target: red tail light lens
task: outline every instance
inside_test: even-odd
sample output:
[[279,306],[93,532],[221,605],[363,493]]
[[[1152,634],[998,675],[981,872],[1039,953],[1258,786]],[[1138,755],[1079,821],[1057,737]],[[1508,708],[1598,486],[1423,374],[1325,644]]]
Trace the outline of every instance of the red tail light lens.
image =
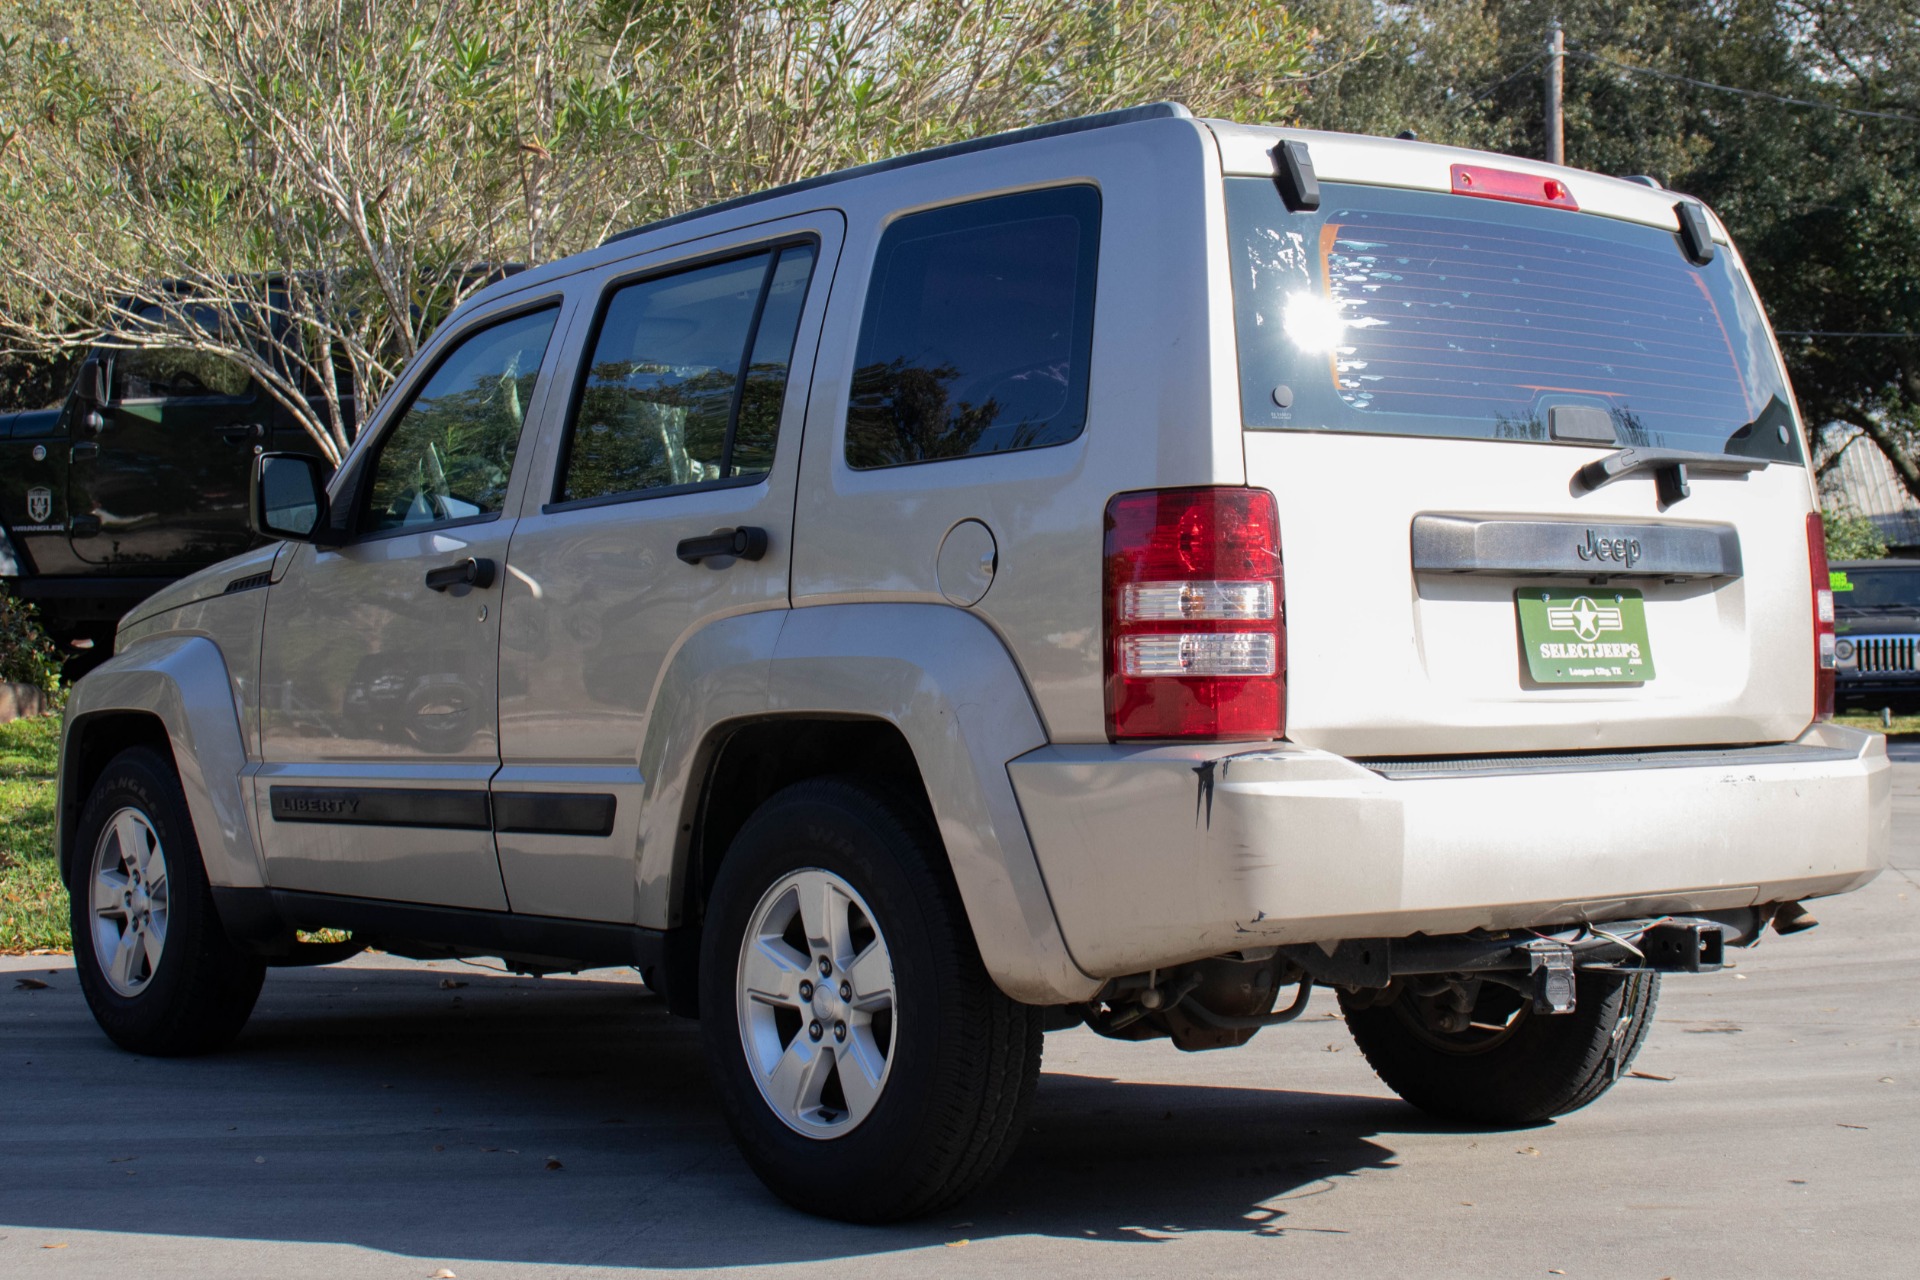
[[1451,166],[1452,189],[1454,193],[1521,203],[1576,210],[1580,207],[1565,183],[1556,178],[1486,167],[1456,164]]
[[1139,492],[1117,496],[1108,504],[1105,523],[1106,699],[1108,730],[1112,740],[1150,738],[1277,738],[1285,730],[1285,642],[1283,582],[1274,498],[1268,491],[1242,488],[1204,488]]
[[1815,675],[1814,720],[1831,720],[1835,709],[1836,653],[1834,602],[1821,515],[1816,511],[1807,515],[1806,524],[1812,595]]

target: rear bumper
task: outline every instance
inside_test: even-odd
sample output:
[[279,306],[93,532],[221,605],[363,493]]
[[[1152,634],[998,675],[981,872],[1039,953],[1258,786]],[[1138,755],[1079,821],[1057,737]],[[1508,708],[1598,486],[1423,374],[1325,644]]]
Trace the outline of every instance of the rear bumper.
[[1116,976],[1255,946],[1496,929],[1711,911],[1845,892],[1867,882],[1886,865],[1890,834],[1890,776],[1883,738],[1860,731],[1818,724],[1793,745],[1626,756],[1546,756],[1442,762],[1377,762],[1374,768],[1329,753],[1287,746],[1050,746],[1008,765],[1056,915],[1077,965],[1096,977]]

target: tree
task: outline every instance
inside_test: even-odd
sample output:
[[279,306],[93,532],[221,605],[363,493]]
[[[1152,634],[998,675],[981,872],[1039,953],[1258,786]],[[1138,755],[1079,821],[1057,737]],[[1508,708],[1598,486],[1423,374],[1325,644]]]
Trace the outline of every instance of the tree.
[[337,459],[350,442],[359,403],[372,403],[449,309],[512,263],[535,263],[592,245],[614,228],[904,150],[1159,97],[1184,97],[1198,110],[1280,120],[1295,103],[1308,38],[1280,4],[1130,0],[797,0],[787,3],[519,0],[104,0],[76,11],[47,0],[0,0],[0,237],[14,249],[0,261],[0,338],[40,357],[87,346],[187,347],[237,361]]
[[1446,0],[1375,6],[1363,0],[1307,0],[1295,14],[1321,29],[1320,60],[1336,70],[1311,82],[1303,123],[1389,133],[1412,127],[1425,139],[1543,156],[1542,78],[1548,22],[1559,17],[1567,34],[1565,114],[1568,163],[1606,173],[1649,175],[1709,202],[1732,229],[1778,331],[1804,416],[1816,429],[1863,430],[1881,447],[1912,493],[1920,491],[1920,229],[1920,0],[1731,0],[1706,6],[1677,0]]

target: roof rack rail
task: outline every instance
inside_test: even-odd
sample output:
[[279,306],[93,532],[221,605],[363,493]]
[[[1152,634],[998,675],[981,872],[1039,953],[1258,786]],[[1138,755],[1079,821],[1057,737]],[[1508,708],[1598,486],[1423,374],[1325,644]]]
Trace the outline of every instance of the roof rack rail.
[[951,157],[1040,139],[1083,132],[1148,120],[1192,118],[1192,113],[1181,103],[1164,101],[1058,121],[949,144],[836,171],[723,201],[622,231],[607,237],[601,244],[609,244],[709,214],[729,210],[860,177]]

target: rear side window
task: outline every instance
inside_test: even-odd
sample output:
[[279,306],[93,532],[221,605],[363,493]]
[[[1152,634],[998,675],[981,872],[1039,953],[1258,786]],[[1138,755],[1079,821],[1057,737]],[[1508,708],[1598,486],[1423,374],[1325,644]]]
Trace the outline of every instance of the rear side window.
[[857,349],[846,432],[846,457],[852,468],[870,469],[1062,444],[1077,437],[1085,426],[1100,207],[1095,188],[1075,186],[987,199],[906,216],[891,224],[880,241]]
[[793,347],[815,257],[814,246],[799,243],[627,285],[610,294],[577,400],[557,502],[583,501],[754,478],[771,468]]
[[1271,180],[1235,177],[1226,186],[1245,420],[1247,427],[1547,441],[1554,410],[1564,406],[1611,425],[1617,443],[1800,461],[1799,438],[1760,309],[1725,251],[1704,267],[1689,263],[1671,231],[1590,214],[1446,194],[1327,184],[1318,212],[1289,213]]

